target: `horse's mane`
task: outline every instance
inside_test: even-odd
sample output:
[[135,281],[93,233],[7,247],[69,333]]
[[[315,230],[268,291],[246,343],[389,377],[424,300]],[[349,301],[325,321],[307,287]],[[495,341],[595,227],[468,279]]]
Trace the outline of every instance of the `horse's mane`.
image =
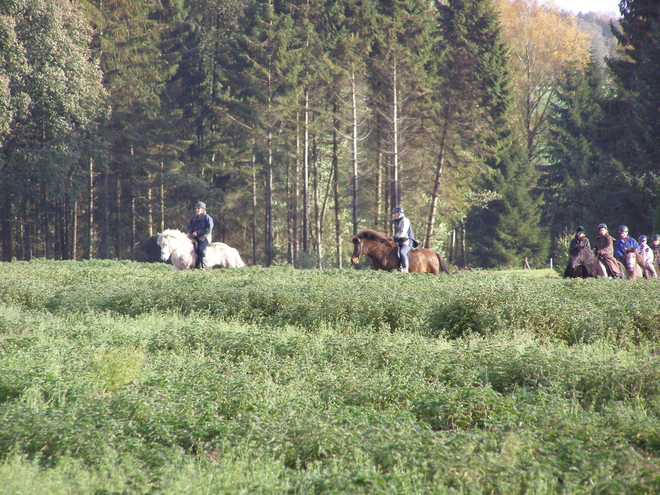
[[174,229],[170,229],[163,231],[159,236],[159,240],[166,236],[172,237],[179,241],[180,242],[193,242],[186,235],[186,234],[178,230]]
[[357,235],[357,239],[363,239],[370,240],[386,244],[391,246],[395,244],[393,241],[384,235],[376,231],[372,230],[364,230]]

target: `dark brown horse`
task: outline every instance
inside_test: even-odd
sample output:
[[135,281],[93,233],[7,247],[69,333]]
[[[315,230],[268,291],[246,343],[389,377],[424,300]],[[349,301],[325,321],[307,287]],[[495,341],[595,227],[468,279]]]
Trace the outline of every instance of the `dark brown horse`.
[[[590,248],[583,246],[577,246],[570,252],[569,263],[565,275],[571,278],[606,277],[609,275],[605,264],[598,259]],[[623,265],[619,264],[620,271],[623,271]]]
[[[372,230],[365,230],[353,237],[354,251],[351,259],[352,263],[357,263],[367,255],[371,260],[373,269],[393,271],[399,268],[399,260],[397,250],[397,243],[392,239]],[[449,275],[448,267],[440,255],[428,249],[414,249],[409,252],[410,259],[409,268],[410,273],[416,272],[438,274],[441,270]]]

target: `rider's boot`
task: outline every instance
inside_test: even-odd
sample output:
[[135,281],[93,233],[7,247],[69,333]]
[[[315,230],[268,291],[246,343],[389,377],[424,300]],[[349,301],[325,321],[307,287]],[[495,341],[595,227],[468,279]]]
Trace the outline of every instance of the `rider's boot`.
[[400,264],[399,271],[403,273],[409,273],[408,262],[407,256],[400,260]]
[[205,258],[201,257],[203,258],[199,258],[199,263],[198,268],[202,270],[205,270],[206,268]]

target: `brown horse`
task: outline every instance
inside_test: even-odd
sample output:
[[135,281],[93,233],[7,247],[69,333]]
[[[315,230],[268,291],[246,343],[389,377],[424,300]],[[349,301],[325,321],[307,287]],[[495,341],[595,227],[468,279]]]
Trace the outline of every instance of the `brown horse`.
[[[397,270],[399,266],[399,260],[397,250],[397,243],[392,239],[372,230],[365,230],[353,237],[354,251],[351,259],[352,263],[357,263],[367,255],[372,261],[372,268],[376,270],[386,270],[390,271]],[[440,255],[428,249],[414,249],[409,252],[410,259],[409,268],[410,273],[416,272],[438,274],[441,270],[449,275],[448,267]]]

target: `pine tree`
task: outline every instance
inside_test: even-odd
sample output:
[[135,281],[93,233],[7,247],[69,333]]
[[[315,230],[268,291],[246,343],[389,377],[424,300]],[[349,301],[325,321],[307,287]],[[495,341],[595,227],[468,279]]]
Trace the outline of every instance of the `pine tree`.
[[[565,74],[564,81],[558,91],[557,102],[552,105],[549,118],[550,136],[546,150],[549,162],[541,179],[545,202],[544,224],[550,226],[550,234],[553,239],[568,232],[573,232],[576,226],[582,225],[591,233],[598,223],[607,222],[606,217],[614,219],[627,208],[632,207],[627,195],[620,192],[630,187],[624,182],[621,168],[608,151],[608,137],[602,132],[605,115],[603,108],[605,90],[600,68],[593,57],[591,63],[585,68],[576,65]],[[594,204],[608,205],[608,211],[594,208]],[[620,216],[619,223],[624,219]],[[630,220],[624,220],[634,225]]]
[[520,266],[526,258],[532,267],[542,266],[545,262],[547,250],[547,238],[540,225],[540,202],[535,192],[537,178],[524,148],[512,140],[508,146],[500,152],[491,177],[485,184],[486,188],[495,192],[498,198],[489,202],[486,208],[480,209],[468,217],[467,228],[469,243],[472,249],[472,259],[479,267]]
[[629,194],[635,203],[634,207],[625,212],[626,216],[636,218],[645,232],[652,226],[660,230],[658,197],[660,186],[657,177],[660,160],[660,88],[658,82],[660,75],[660,4],[654,0],[626,0],[621,3],[621,18],[613,30],[619,45],[616,56],[606,61],[615,80],[615,98],[607,105],[608,135],[614,148],[614,154],[624,165],[627,174],[632,178],[630,188],[623,192]]

